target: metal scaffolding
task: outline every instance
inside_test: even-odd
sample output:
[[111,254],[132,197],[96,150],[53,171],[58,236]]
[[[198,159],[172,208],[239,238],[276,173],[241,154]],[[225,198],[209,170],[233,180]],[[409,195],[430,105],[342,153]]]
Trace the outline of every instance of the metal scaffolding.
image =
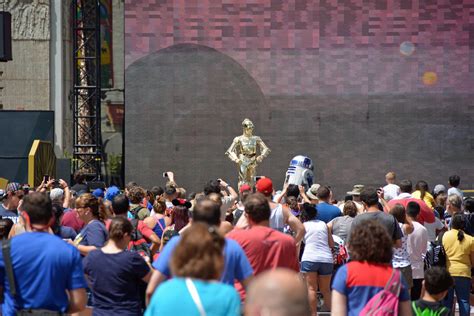
[[101,109],[101,80],[100,65],[101,59],[100,24],[100,0],[72,0],[73,62],[73,146],[73,171],[82,170],[90,182],[102,180]]

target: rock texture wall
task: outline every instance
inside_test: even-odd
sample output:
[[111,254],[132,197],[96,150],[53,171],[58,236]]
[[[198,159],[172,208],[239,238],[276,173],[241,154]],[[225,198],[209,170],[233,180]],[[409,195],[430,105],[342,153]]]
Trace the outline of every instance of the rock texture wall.
[[0,104],[4,109],[19,110],[48,110],[50,98],[49,79],[50,35],[50,5],[48,0],[6,0],[4,9],[12,14],[12,43],[13,61],[5,63],[0,63]]

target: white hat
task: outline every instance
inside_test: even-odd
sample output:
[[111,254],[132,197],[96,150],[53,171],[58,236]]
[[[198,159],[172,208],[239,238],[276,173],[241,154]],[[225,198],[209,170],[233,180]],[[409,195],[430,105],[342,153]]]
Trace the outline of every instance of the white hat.
[[63,189],[59,188],[55,188],[50,191],[50,199],[53,201],[57,200],[56,201],[60,200],[64,197],[64,193]]
[[319,190],[320,184],[314,184],[307,190],[306,194],[309,198],[313,200],[317,200],[318,199],[316,195],[318,188]]
[[446,190],[445,186],[441,184],[438,184],[434,187],[433,192],[436,196],[437,195],[441,192],[446,192]]

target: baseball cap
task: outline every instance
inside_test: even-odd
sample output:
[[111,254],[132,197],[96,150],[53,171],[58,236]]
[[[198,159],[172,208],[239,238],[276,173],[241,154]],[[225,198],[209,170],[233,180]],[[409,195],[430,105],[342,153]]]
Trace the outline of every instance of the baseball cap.
[[50,199],[54,201],[55,200],[59,200],[63,198],[64,194],[64,193],[63,189],[59,188],[55,188],[50,191]]
[[120,190],[119,189],[117,186],[111,186],[106,190],[105,197],[106,200],[111,201],[115,198],[114,197],[120,194]]
[[21,185],[19,183],[15,182],[11,182],[7,184],[6,190],[7,194],[9,192],[15,192],[19,190],[21,190]]
[[272,193],[273,191],[273,186],[272,182],[270,178],[262,178],[257,181],[256,186],[257,191],[259,192],[267,195]]
[[241,185],[241,186],[239,190],[240,193],[243,193],[245,191],[251,191],[251,189],[252,189],[250,185],[246,184],[245,184]]
[[445,186],[441,184],[438,184],[434,187],[433,192],[436,196],[437,195],[441,192],[446,192],[446,188]]
[[100,188],[95,189],[92,193],[92,195],[93,195],[97,198],[103,198],[104,196],[104,191]]

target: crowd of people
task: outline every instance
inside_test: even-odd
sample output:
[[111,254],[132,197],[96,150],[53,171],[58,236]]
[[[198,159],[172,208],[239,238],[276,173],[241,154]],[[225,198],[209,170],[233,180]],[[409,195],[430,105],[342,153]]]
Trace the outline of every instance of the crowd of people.
[[115,186],[91,190],[82,172],[75,173],[73,187],[63,180],[45,179],[37,189],[11,181],[0,193],[0,232],[2,243],[0,258],[0,285],[3,291],[2,311],[3,315],[196,315],[258,315],[301,316],[329,312],[333,315],[450,315],[457,308],[461,316],[470,315],[472,269],[474,258],[474,199],[465,196],[459,188],[460,178],[455,175],[448,178],[449,188],[440,183],[430,191],[427,181],[418,181],[414,188],[410,180],[397,181],[394,171],[386,174],[386,186],[373,188],[358,184],[340,201],[336,201],[330,186],[315,184],[308,188],[288,183],[278,192],[271,179],[264,176],[252,187],[246,183],[235,189],[222,179],[211,180],[204,185],[202,192],[188,194],[176,181],[173,172],[168,171],[165,185],[146,189],[130,181],[123,190]]

